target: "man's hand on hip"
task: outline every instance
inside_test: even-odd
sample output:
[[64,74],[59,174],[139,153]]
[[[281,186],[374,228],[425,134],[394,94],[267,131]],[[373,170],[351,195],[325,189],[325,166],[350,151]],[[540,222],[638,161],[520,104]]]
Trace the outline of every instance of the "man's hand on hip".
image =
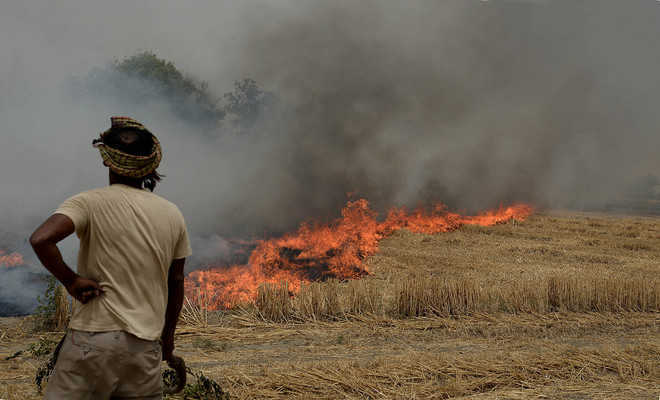
[[74,298],[84,304],[85,304],[94,298],[99,296],[103,292],[99,284],[94,280],[81,277],[77,276],[73,282],[69,285],[66,288],[69,294]]

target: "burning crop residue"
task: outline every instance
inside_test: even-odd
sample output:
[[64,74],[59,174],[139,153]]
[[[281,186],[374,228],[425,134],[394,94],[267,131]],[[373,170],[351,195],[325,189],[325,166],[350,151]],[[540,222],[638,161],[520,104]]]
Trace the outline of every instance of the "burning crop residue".
[[8,254],[4,251],[0,249],[0,267],[10,268],[25,264],[23,257],[20,253],[14,252]]
[[486,212],[475,216],[465,216],[449,212],[441,205],[436,206],[432,212],[418,210],[409,213],[405,209],[397,208],[391,210],[384,221],[379,222],[375,213],[364,199],[349,201],[342,211],[340,218],[328,225],[302,224],[297,232],[271,239],[259,241],[249,258],[248,264],[228,267],[215,267],[208,270],[198,270],[189,274],[186,280],[186,291],[191,297],[199,289],[210,301],[210,308],[228,308],[237,303],[251,301],[255,298],[259,284],[288,282],[290,289],[295,292],[299,289],[301,283],[335,278],[341,280],[358,278],[369,273],[362,260],[377,251],[379,240],[399,229],[407,229],[413,232],[431,234],[451,231],[468,224],[488,226],[506,222],[512,219],[523,220],[531,214],[532,208],[527,205],[516,205]]

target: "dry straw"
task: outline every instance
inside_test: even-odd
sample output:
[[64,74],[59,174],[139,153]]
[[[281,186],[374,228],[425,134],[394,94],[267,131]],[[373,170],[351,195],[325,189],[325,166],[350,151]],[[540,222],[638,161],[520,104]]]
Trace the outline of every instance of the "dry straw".
[[487,313],[504,312],[513,313],[530,312],[541,313],[561,311],[582,312],[652,312],[660,310],[660,286],[657,281],[641,278],[601,277],[565,276],[557,275],[505,284],[489,284],[466,279],[436,279],[412,278],[401,283],[397,289],[396,315],[403,317],[412,317],[430,315],[467,315],[480,312]]
[[54,296],[55,307],[54,320],[54,324],[55,330],[60,331],[65,330],[68,325],[70,317],[70,302],[67,293],[66,289],[61,285],[57,285]]
[[180,320],[186,325],[198,328],[207,328],[209,323],[208,313],[210,302],[209,296],[207,292],[198,289],[193,295],[192,299],[185,295],[180,318]]
[[660,285],[658,281],[641,277],[624,279],[616,276],[608,277],[553,275],[505,283],[496,283],[465,278],[429,278],[420,276],[403,279],[392,285],[371,279],[345,282],[330,281],[321,283],[302,284],[295,297],[287,284],[265,284],[260,287],[255,305],[260,319],[272,322],[312,321],[348,319],[359,316],[389,316],[401,318],[427,316],[458,316],[479,313],[537,313],[560,312],[655,312],[660,310]]
[[509,353],[493,352],[470,356],[421,353],[410,353],[404,357],[372,359],[368,362],[341,361],[337,362],[308,363],[270,371],[259,376],[259,379],[239,378],[232,381],[231,392],[238,398],[401,398],[430,398],[445,399],[505,389],[516,389],[521,390],[559,385],[563,388],[583,388],[588,385],[611,385],[613,381],[622,384],[652,385],[660,378],[657,360],[660,355],[660,349],[656,344],[646,343],[635,348],[615,346],[609,348],[583,349],[566,346],[551,346],[542,355],[534,350]]
[[255,305],[260,317],[265,320],[277,322],[284,322],[293,318],[291,295],[288,289],[287,282],[277,285],[267,283],[259,287]]
[[295,295],[288,288],[288,284],[284,283],[279,285],[267,283],[259,287],[255,304],[258,317],[265,321],[276,322],[330,321],[347,319],[360,315],[382,315],[384,305],[382,291],[373,281],[363,280],[344,282],[330,280],[325,282],[315,282],[303,284]]

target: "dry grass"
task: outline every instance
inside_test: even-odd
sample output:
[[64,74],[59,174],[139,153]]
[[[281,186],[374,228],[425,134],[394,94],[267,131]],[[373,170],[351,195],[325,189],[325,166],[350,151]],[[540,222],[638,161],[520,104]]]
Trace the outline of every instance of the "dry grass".
[[360,280],[351,282],[348,286],[345,296],[345,309],[347,314],[352,315],[371,315],[375,316],[381,314],[385,310],[384,293],[374,281],[370,280]]
[[368,279],[343,283],[333,281],[303,285],[294,297],[285,283],[278,285],[267,284],[260,287],[255,309],[258,319],[274,322],[298,322],[354,318],[360,315],[375,316],[393,316],[401,318],[435,315],[442,316],[455,316],[479,313],[523,313],[578,312],[660,312],[660,279],[639,277],[622,279],[618,277],[597,277],[590,274],[576,275],[553,275],[534,279],[495,284],[466,278],[457,279],[417,277],[405,278],[393,285]]
[[257,300],[255,304],[255,316],[264,321],[279,322],[296,322],[330,320],[340,320],[360,315],[384,315],[383,293],[373,281],[367,280],[361,280],[342,283],[335,280],[331,280],[326,282],[303,284],[295,296],[290,292],[286,283],[278,285],[266,284],[259,287]]
[[[605,384],[617,383],[624,384],[643,381],[652,384],[660,379],[660,369],[657,361],[660,357],[660,347],[654,344],[647,343],[633,348],[616,346],[611,348],[581,349],[569,346],[553,346],[540,357],[533,351],[519,351],[512,353],[495,352],[482,354],[477,357],[451,356],[440,354],[414,353],[402,358],[380,358],[363,362],[328,362],[304,365],[292,365],[287,370],[267,371],[263,376],[236,378],[232,383],[236,398],[320,398],[324,399],[343,398],[381,398],[400,399],[408,398],[443,399],[494,391],[504,388],[528,389],[560,382],[568,387],[592,383]],[[241,387],[248,389],[242,392]]]
[[277,322],[284,322],[291,318],[292,314],[292,304],[287,282],[277,285],[265,284],[259,287],[258,293],[255,305],[261,319]]
[[395,314],[401,317],[432,315],[467,315],[475,313],[496,313],[500,312],[521,313],[527,312],[542,313],[562,311],[581,312],[660,312],[660,280],[644,278],[621,279],[614,277],[559,276],[555,275],[534,280],[518,281],[508,285],[491,285],[468,279],[437,279],[416,278],[404,280],[397,289]]
[[62,331],[66,329],[68,325],[70,317],[70,300],[67,293],[66,289],[61,285],[57,285],[54,296],[55,305],[54,322],[54,326],[56,331]]
[[[282,324],[261,322],[241,314],[235,314],[225,319],[222,326],[212,325],[205,329],[185,327],[177,333],[177,353],[183,355],[191,368],[215,379],[237,398],[367,398],[367,388],[371,387],[384,394],[370,398],[428,398],[429,393],[491,393],[492,398],[511,398],[497,394],[515,392],[523,398],[533,398],[537,394],[558,390],[547,397],[569,399],[576,387],[602,393],[615,386],[621,391],[618,398],[645,398],[657,391],[657,351],[659,328],[658,314],[640,313],[613,314],[605,313],[554,313],[550,314],[512,314],[398,319],[368,318],[357,320],[295,324]],[[32,383],[35,361],[30,358],[15,360],[17,364],[2,360],[6,350],[0,350],[0,392],[9,385],[20,395],[10,399],[38,399]],[[569,366],[555,372],[560,360],[572,365],[576,380],[566,376]],[[478,383],[487,378],[498,384],[498,388],[480,389]],[[633,374],[625,371],[643,371],[644,362],[651,363],[651,372]],[[510,364],[519,369],[508,371],[504,366]],[[374,376],[365,375],[363,371],[373,369]],[[458,374],[440,378],[452,370]],[[598,355],[600,364],[589,362]],[[586,395],[578,398],[609,398]],[[317,373],[317,377],[311,379],[308,373]],[[632,390],[643,395],[631,396]],[[548,370],[548,377],[539,377]],[[647,354],[637,359],[637,353]],[[620,368],[623,379],[617,375]]]
[[[658,293],[660,274],[660,218],[621,217],[593,214],[558,213],[534,216],[522,223],[485,228],[470,226],[448,234],[426,235],[400,231],[381,242],[379,252],[365,261],[372,275],[354,282],[328,282],[304,285],[297,296],[292,297],[288,286],[262,286],[257,303],[225,314],[220,321],[207,311],[206,322],[185,324],[177,330],[176,352],[184,357],[190,367],[216,380],[237,399],[273,398],[278,399],[407,399],[442,398],[517,399],[657,399],[659,394],[660,320]],[[39,339],[34,333],[16,328],[22,319],[0,319],[0,399],[38,399],[32,380],[38,361],[27,355],[10,361],[3,358]]]
[[19,340],[29,335],[33,323],[30,318],[10,317],[0,319],[3,323],[0,326],[0,346],[5,342],[10,342],[14,340]]
[[207,293],[200,290],[197,290],[192,300],[185,295],[179,321],[185,325],[198,328],[204,328],[208,327],[209,321],[209,298]]

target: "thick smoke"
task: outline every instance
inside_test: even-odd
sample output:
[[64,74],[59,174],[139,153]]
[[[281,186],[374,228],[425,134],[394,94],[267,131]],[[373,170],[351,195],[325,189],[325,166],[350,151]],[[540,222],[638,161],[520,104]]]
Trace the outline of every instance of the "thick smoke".
[[[166,150],[161,172],[167,176],[157,191],[178,204],[186,216],[199,257],[190,267],[228,258],[237,247],[225,238],[271,235],[291,229],[305,218],[334,218],[349,192],[368,198],[379,211],[393,205],[418,206],[441,200],[453,208],[472,211],[514,201],[528,201],[540,206],[586,208],[599,206],[619,197],[631,180],[648,173],[660,174],[658,120],[660,55],[654,45],[660,33],[659,4],[654,1],[462,1],[425,2],[374,1],[197,3],[184,6],[176,2],[149,1],[119,6],[78,0],[53,3],[15,1],[0,6],[0,120],[0,163],[1,179],[0,226],[15,238],[0,246],[22,249],[31,265],[36,263],[24,239],[67,196],[105,184],[108,176],[90,142],[109,122],[109,115],[130,115],[142,121],[158,135]],[[206,80],[218,96],[232,89],[233,81],[251,76],[278,99],[249,129],[239,129],[227,120],[212,129],[180,119],[164,98],[135,103],[116,95],[113,84],[91,96],[72,89],[73,83],[88,79],[92,70],[142,50],[150,50],[196,78]],[[69,262],[75,264],[75,239],[66,245]],[[11,282],[3,276],[2,293]]]

